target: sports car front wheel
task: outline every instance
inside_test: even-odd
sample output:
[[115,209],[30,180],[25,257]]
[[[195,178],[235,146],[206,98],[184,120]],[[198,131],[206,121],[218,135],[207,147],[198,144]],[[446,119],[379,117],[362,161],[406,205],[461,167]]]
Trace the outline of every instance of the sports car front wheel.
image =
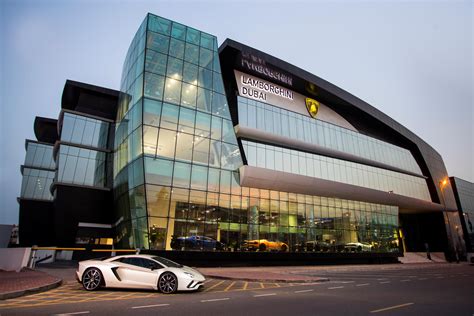
[[82,283],[84,288],[88,291],[92,291],[98,289],[102,283],[102,275],[99,269],[95,268],[88,268],[84,273],[82,279]]
[[173,274],[169,272],[164,272],[160,277],[158,283],[158,288],[162,293],[166,294],[170,294],[176,292],[178,287],[178,282],[177,277]]

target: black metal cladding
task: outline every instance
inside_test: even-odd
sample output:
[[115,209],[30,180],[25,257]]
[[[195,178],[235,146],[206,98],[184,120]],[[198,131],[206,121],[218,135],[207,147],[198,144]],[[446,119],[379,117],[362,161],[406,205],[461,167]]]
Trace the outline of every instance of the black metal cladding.
[[[226,39],[219,49],[219,53],[223,77],[231,115],[234,125],[238,125],[237,104],[237,86],[233,71],[235,69],[255,75],[304,95],[315,97],[343,117],[361,133],[410,150],[426,178],[432,201],[439,204],[443,201],[438,183],[448,175],[440,154],[424,141],[412,132],[388,116],[362,100],[338,87],[306,71],[272,56],[230,39]],[[262,74],[243,66],[241,59],[243,55],[251,55],[262,60],[273,69],[278,72],[292,77],[291,85],[270,76],[262,76]],[[451,187],[447,186],[444,190],[445,203],[448,210],[456,210],[456,204]]]

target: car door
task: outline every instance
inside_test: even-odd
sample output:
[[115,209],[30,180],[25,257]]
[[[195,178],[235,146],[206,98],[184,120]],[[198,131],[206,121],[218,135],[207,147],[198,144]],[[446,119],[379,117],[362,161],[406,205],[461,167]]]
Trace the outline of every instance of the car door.
[[146,259],[138,257],[127,257],[120,260],[119,266],[116,270],[116,273],[120,279],[121,283],[123,287],[132,288],[139,288],[152,289],[156,288],[157,283],[158,279],[158,274],[157,270],[150,267],[150,263],[154,263],[153,261]]

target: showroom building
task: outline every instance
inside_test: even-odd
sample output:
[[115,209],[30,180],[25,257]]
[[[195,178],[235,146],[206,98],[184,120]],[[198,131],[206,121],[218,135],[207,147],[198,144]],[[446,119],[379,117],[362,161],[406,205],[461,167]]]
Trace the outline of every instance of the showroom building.
[[[449,256],[465,249],[456,200],[441,156],[423,140],[383,113],[333,84],[279,59],[227,38],[219,48],[215,36],[148,13],[133,39],[123,66],[120,92],[68,80],[65,85],[59,118],[55,120],[36,117],[34,129],[37,141],[27,140],[20,208],[20,243],[31,244],[74,246],[86,244],[111,245],[121,248],[138,248],[157,251],[236,253],[320,254],[397,256],[404,251],[424,251],[427,243],[432,251],[444,252]],[[47,226],[49,235],[39,234],[38,223]]]

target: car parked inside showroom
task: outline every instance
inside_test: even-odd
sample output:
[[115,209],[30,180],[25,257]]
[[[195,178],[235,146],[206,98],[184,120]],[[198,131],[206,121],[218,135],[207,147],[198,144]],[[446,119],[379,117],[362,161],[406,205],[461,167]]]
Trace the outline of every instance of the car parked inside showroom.
[[289,248],[287,244],[283,242],[277,241],[270,241],[266,239],[259,239],[255,240],[245,240],[242,246],[244,250],[245,249],[249,251],[279,251],[284,252],[288,251]]
[[150,255],[124,255],[91,260],[81,261],[76,272],[76,278],[88,292],[102,288],[116,288],[139,289],[146,289],[157,290],[165,294],[170,294],[179,291],[194,291],[203,286],[205,278],[201,273],[194,269],[177,263],[162,257]]
[[368,243],[360,242],[354,242],[352,243],[348,243],[344,246],[344,250],[347,252],[369,252],[373,250],[373,245],[372,245]]
[[225,244],[210,237],[194,235],[195,236],[189,236],[183,237],[173,236],[170,245],[173,250],[212,250],[210,251],[217,250],[224,250]]

